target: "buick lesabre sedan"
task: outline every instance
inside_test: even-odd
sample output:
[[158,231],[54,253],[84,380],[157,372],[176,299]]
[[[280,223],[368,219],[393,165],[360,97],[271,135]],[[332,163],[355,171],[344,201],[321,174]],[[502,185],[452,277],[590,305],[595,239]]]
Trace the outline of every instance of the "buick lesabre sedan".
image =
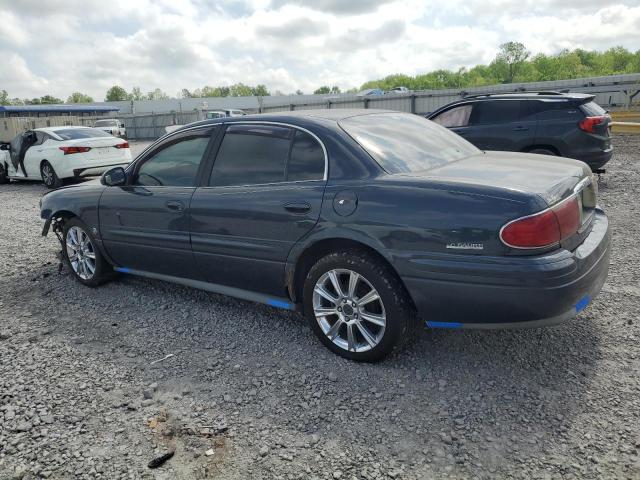
[[41,208],[45,236],[52,225],[62,242],[64,259],[79,282],[96,287],[119,272],[167,281],[303,312],[317,336],[331,351],[353,360],[370,361],[382,359],[423,325],[434,328],[494,328],[552,325],[573,317],[600,291],[608,272],[610,239],[607,216],[596,205],[596,184],[586,163],[541,155],[482,151],[440,126],[416,115],[372,110],[319,110],[218,119],[192,124],[162,137],[126,167],[106,171],[101,180],[59,189],[43,196]]

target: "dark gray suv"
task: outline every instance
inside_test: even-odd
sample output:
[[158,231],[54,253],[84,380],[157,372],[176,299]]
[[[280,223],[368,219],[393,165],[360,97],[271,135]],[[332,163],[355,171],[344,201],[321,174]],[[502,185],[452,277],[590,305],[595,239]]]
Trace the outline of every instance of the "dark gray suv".
[[538,92],[480,95],[465,98],[447,105],[430,114],[427,118],[454,131],[482,150],[512,151],[527,152],[566,157],[584,161],[595,171],[600,170],[610,160],[613,151],[610,134],[610,116],[594,100],[594,95],[578,93]]

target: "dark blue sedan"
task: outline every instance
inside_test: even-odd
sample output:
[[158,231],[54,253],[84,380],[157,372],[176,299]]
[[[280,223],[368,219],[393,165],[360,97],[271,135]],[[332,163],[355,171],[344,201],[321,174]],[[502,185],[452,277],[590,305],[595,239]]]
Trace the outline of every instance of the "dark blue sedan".
[[441,126],[415,115],[371,110],[320,110],[217,119],[191,124],[156,141],[125,170],[118,167],[106,172],[101,180],[55,190],[43,197],[41,213],[47,233],[51,225],[62,241],[64,258],[76,278],[85,285],[97,286],[121,272],[171,282],[303,312],[321,341],[331,350],[350,359],[368,361],[381,359],[424,325],[434,328],[494,328],[553,325],[572,317],[585,308],[602,287],[609,269],[610,237],[607,218],[596,202],[596,184],[586,163],[541,155],[482,151]]

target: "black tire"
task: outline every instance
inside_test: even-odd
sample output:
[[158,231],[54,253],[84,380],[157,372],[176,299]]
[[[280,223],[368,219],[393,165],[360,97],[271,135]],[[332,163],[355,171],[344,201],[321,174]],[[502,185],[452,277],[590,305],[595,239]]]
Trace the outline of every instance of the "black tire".
[[6,184],[10,182],[10,180],[7,175],[7,173],[4,166],[0,164],[0,184]]
[[[311,328],[325,346],[335,353],[350,360],[366,362],[380,361],[397,348],[416,337],[419,332],[419,322],[409,296],[400,280],[388,265],[370,253],[355,248],[332,253],[318,260],[306,276],[303,293],[304,311]],[[366,280],[357,286],[365,293],[370,286],[377,291],[380,303],[378,310],[387,319],[384,329],[364,321],[364,316],[372,316],[360,304],[354,303],[355,308],[350,308],[348,314],[345,306],[341,313],[330,314],[317,319],[314,309],[314,302],[318,301],[323,302],[327,301],[319,296],[314,299],[314,290],[318,282],[327,282],[331,271],[339,271],[341,290],[348,295],[350,272],[354,272]],[[348,318],[353,330],[354,345],[361,345],[369,350],[349,349],[348,341],[338,337],[348,336],[347,329],[348,325],[344,323],[335,330],[336,324]],[[362,324],[367,326],[367,332],[377,339],[375,346],[368,342],[361,329]],[[332,330],[340,333],[333,340],[328,337]],[[364,295],[354,294],[353,298],[360,300]],[[330,323],[332,326],[327,334],[323,328],[327,328]],[[334,304],[328,300],[328,307],[332,308]],[[343,343],[343,347],[337,344],[336,340]],[[336,288],[330,291],[335,296]],[[359,311],[360,319],[356,323]]]
[[558,156],[558,154],[554,151],[544,148],[535,148],[530,150],[529,149],[528,153],[538,154],[554,156]]
[[[63,229],[63,256],[65,263],[69,270],[78,281],[83,284],[90,287],[95,287],[100,285],[113,278],[115,273],[102,254],[98,245],[90,229],[82,221],[77,218],[73,218],[65,222]],[[77,234],[78,230],[88,237],[90,248],[85,248],[80,254],[81,260],[90,257],[89,253],[93,253],[94,257],[93,261],[94,269],[92,273],[90,267],[84,268],[76,264],[74,267],[69,256],[72,252],[72,248],[67,245],[70,239],[68,235],[73,228],[77,239],[81,242],[84,237]],[[89,275],[84,274],[89,273]]]
[[41,164],[40,170],[43,183],[49,188],[52,189],[60,188],[63,184],[62,180],[58,177],[54,169],[49,162],[45,160]]

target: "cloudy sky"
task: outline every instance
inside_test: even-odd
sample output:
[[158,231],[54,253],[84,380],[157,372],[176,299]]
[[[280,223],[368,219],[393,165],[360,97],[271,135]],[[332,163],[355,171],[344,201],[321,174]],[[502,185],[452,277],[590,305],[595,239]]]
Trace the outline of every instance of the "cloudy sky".
[[523,42],[532,52],[554,53],[566,48],[605,49],[619,44],[634,51],[640,49],[640,0],[308,0],[0,0],[0,88],[8,91],[11,97],[31,98],[49,93],[64,99],[73,91],[86,92],[101,101],[110,85],[140,86],[144,93],[158,87],[175,96],[181,88],[224,85],[240,82],[253,85],[263,83],[271,90],[289,93],[299,89],[309,93],[321,85],[339,85],[343,90],[392,73],[416,74],[439,68],[455,68],[489,62],[495,55],[499,44],[512,39]]

